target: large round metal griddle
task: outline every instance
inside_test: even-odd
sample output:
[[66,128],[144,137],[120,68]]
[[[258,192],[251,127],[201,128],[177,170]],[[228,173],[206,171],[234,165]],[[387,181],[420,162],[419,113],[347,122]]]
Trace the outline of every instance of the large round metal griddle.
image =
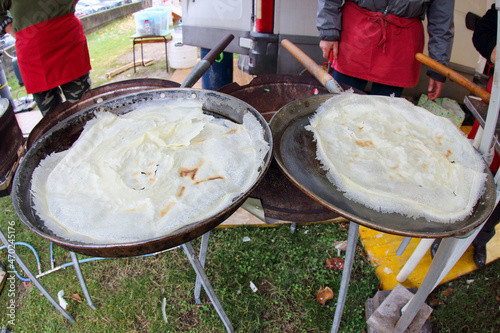
[[273,117],[270,123],[274,144],[274,156],[279,166],[291,181],[307,194],[325,206],[353,222],[357,223],[366,227],[384,232],[403,236],[425,238],[441,238],[462,235],[472,230],[485,221],[494,208],[496,192],[493,178],[487,167],[488,177],[483,194],[471,215],[463,220],[452,223],[444,223],[430,222],[423,218],[415,219],[396,213],[389,214],[376,211],[348,199],[327,179],[326,174],[316,157],[316,144],[313,140],[313,133],[306,130],[305,126],[309,124],[309,119],[320,105],[332,96],[328,94],[308,97],[292,102],[280,109]]
[[[180,245],[198,237],[214,228],[226,219],[242,204],[249,194],[257,185],[266,172],[272,159],[272,141],[271,132],[265,119],[252,107],[246,103],[231,96],[216,92],[196,89],[179,88],[149,91],[122,96],[116,99],[108,100],[75,113],[56,125],[36,141],[27,153],[20,165],[14,179],[12,194],[13,204],[17,214],[24,224],[37,234],[71,251],[92,256],[113,257],[136,256],[160,251]],[[259,172],[259,177],[249,189],[235,198],[229,206],[221,208],[218,213],[204,220],[196,221],[169,234],[152,239],[128,243],[94,244],[90,241],[85,243],[73,241],[62,235],[55,235],[37,215],[33,207],[31,188],[31,180],[34,169],[38,166],[40,161],[53,152],[58,152],[69,148],[79,136],[86,122],[94,117],[96,111],[107,111],[119,114],[127,113],[145,104],[156,103],[164,104],[167,100],[183,100],[195,99],[203,102],[203,108],[206,113],[236,122],[241,123],[245,113],[250,112],[257,118],[263,129],[265,140],[269,143],[270,149],[262,162]]]

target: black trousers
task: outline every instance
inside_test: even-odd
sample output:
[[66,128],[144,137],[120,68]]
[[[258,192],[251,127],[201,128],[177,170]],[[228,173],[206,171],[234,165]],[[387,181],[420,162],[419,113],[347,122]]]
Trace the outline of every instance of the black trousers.
[[500,219],[500,204],[498,204],[476,237],[473,242],[474,247],[480,246],[484,246],[490,239],[494,237],[495,233],[495,226],[499,223]]

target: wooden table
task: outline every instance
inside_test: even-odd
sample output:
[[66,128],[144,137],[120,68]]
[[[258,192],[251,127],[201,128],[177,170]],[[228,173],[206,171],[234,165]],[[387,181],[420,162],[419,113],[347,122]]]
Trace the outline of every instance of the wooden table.
[[167,72],[169,71],[167,51],[167,43],[172,39],[170,33],[166,34],[158,35],[141,35],[135,34],[130,37],[133,41],[133,53],[134,73],[136,72],[135,53],[135,45],[140,43],[141,47],[141,62],[144,67],[143,44],[156,43],[164,43],[165,47],[165,56],[166,68]]

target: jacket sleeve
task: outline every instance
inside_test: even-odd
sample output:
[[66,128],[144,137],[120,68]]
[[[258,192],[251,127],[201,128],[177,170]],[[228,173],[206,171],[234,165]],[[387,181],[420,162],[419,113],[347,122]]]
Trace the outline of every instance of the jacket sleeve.
[[479,53],[485,58],[489,61],[493,50],[496,45],[497,33],[497,19],[498,13],[493,4],[492,6],[486,13],[479,21],[476,26],[474,31],[472,40],[474,46]]
[[[448,66],[451,57],[454,35],[453,17],[454,13],[454,0],[434,0],[428,8],[427,13],[428,22],[427,29],[429,37],[428,44],[429,56],[433,59],[446,66]],[[444,82],[446,77],[432,69],[428,69],[427,75],[437,81]]]
[[336,41],[340,40],[341,20],[341,12],[340,10],[344,3],[344,0],[318,0],[318,4],[317,17],[316,25],[319,32],[320,39],[323,40]]

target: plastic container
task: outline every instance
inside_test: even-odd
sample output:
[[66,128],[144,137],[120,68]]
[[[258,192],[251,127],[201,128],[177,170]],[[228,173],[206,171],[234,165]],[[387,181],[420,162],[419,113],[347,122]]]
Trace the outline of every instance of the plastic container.
[[[141,36],[152,35],[160,35],[162,31],[163,17],[163,12],[161,11],[145,10],[141,10],[141,11],[134,13],[135,24],[136,28],[136,34]],[[168,32],[166,31],[163,33],[165,34]]]
[[170,67],[180,69],[193,67],[196,64],[198,56],[198,48],[193,46],[184,45],[182,41],[182,28],[178,27],[171,33],[172,39],[168,44],[168,60]]
[[143,10],[140,11],[133,14],[135,20],[136,34],[142,36],[148,35],[152,35],[153,33],[153,24],[152,19],[149,13]]
[[153,13],[155,20],[155,30],[156,34],[160,35],[164,35],[168,34],[173,27],[173,22],[171,9],[166,7],[151,7],[143,10],[147,12]]

